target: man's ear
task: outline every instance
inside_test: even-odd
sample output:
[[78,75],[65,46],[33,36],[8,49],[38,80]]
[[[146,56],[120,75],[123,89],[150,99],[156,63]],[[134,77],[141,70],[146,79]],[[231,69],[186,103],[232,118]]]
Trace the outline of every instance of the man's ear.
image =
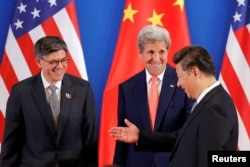
[[35,60],[38,67],[41,68],[41,60],[42,62],[41,58],[36,57]]
[[195,65],[192,69],[193,74],[194,72],[195,77],[200,75],[200,71],[198,67],[196,66]]
[[142,51],[138,50],[138,54],[141,59],[142,59]]

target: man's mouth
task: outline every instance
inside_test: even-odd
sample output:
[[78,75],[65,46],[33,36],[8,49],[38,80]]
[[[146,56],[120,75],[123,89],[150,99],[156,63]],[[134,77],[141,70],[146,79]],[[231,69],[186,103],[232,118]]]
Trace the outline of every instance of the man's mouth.
[[54,68],[52,71],[57,74],[60,75],[63,73],[63,70]]

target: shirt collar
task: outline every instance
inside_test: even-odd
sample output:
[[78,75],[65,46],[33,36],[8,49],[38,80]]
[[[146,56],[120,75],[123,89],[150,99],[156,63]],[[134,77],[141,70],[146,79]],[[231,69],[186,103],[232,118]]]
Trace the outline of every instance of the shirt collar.
[[[44,77],[43,75],[43,71],[41,71],[41,77],[44,87],[45,88],[46,88],[51,85]],[[59,81],[55,84],[54,84],[60,91],[61,87],[62,81]]]
[[216,82],[204,90],[197,99],[196,102],[199,103],[207,93],[220,84],[219,80],[218,82],[217,80]]
[[[146,79],[147,83],[149,83],[151,79],[152,75],[149,73],[147,69],[145,69],[146,73]],[[158,78],[161,82],[163,79],[163,78],[166,68],[165,69],[161,74],[157,75]]]

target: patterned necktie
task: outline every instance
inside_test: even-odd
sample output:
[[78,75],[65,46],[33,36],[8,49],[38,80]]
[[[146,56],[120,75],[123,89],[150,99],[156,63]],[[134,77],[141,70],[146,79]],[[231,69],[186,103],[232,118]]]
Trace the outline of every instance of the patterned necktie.
[[154,76],[151,79],[151,87],[149,93],[149,109],[150,113],[151,125],[153,131],[154,128],[155,119],[156,115],[157,109],[159,97],[158,87],[157,85],[158,77]]
[[58,118],[60,111],[60,105],[56,92],[57,87],[54,85],[50,85],[48,88],[50,89],[52,93],[51,94],[49,101],[50,107],[52,112],[53,120],[56,132],[58,128]]

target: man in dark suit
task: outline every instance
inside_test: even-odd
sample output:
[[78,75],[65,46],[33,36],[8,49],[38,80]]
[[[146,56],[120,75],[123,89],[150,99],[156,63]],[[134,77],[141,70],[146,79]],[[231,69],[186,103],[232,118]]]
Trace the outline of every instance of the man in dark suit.
[[110,129],[110,134],[118,140],[129,143],[137,143],[135,147],[138,150],[149,151],[172,151],[169,166],[176,167],[206,167],[208,164],[208,151],[236,150],[238,139],[238,122],[236,110],[232,99],[216,79],[214,75],[214,64],[210,55],[204,48],[197,46],[188,46],[176,53],[173,59],[176,64],[176,70],[178,78],[178,86],[183,88],[188,96],[196,100],[196,106],[180,131],[169,133],[156,133],[140,130],[132,123],[125,118],[125,122],[128,127],[115,127]]
[[[22,81],[13,86],[7,103],[5,129],[0,158],[0,167],[82,167],[97,166],[97,150],[96,115],[94,98],[91,86],[89,82],[82,79],[65,73],[67,68],[69,59],[67,55],[67,47],[65,42],[60,37],[48,36],[40,39],[36,42],[35,47],[36,63],[41,68],[41,72],[36,75]],[[59,114],[55,119],[52,118],[53,112],[53,108],[49,104],[52,94],[51,90],[48,88],[51,84],[57,87],[55,98],[57,98],[58,105],[60,105]]]
[[[119,85],[118,112],[118,126],[125,126],[124,119],[127,118],[133,122],[138,127],[143,130],[150,130],[160,132],[171,132],[181,128],[186,119],[191,109],[193,102],[192,100],[188,99],[185,93],[182,89],[177,87],[177,83],[178,79],[174,68],[167,64],[168,52],[170,45],[170,39],[168,31],[161,27],[151,25],[147,25],[139,32],[138,39],[138,46],[139,54],[144,64],[145,69]],[[165,152],[140,152],[136,151],[133,144],[128,144],[120,142],[117,142],[115,147],[114,164],[118,165],[121,167],[134,167],[138,166],[147,167],[167,167],[168,161],[169,153]],[[151,80],[152,75],[158,77],[157,85],[158,84],[159,99],[155,121],[150,122],[150,114],[148,102],[150,94]]]

